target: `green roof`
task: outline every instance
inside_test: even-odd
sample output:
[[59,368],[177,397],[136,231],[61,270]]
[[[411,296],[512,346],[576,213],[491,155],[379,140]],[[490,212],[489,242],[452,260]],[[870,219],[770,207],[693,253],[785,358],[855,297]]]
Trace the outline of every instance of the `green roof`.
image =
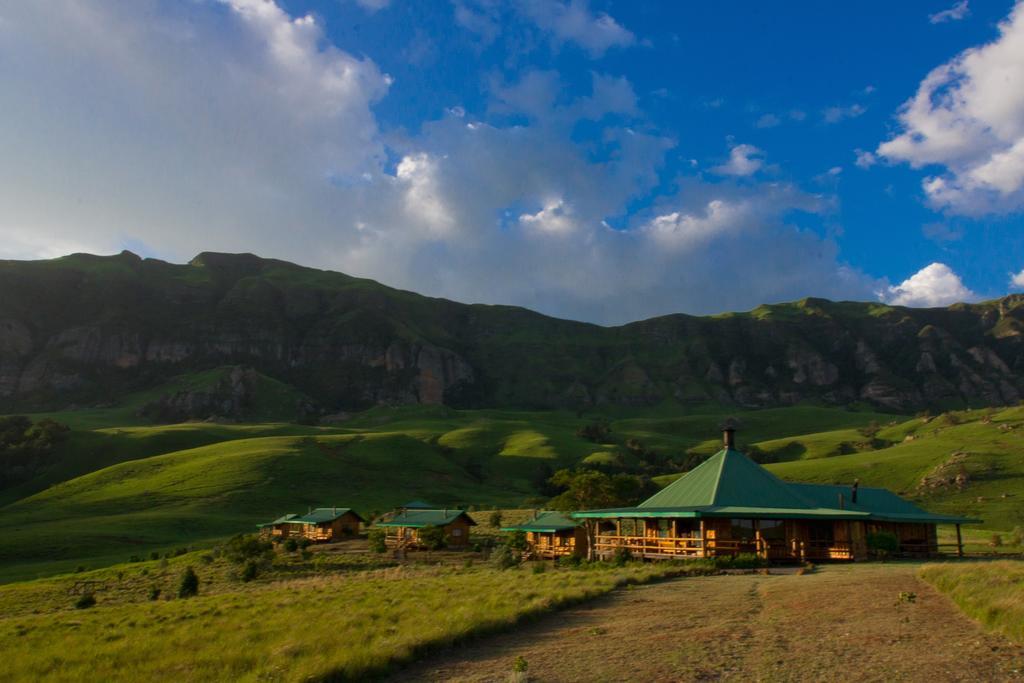
[[470,525],[477,525],[464,510],[456,509],[407,509],[395,514],[385,521],[377,522],[375,526],[386,527],[402,527],[419,528],[427,526],[444,526],[453,522],[457,519],[464,516],[468,521]]
[[260,528],[277,525],[289,522],[296,518],[298,516],[294,514],[287,514],[283,516],[278,518],[271,522],[266,523],[257,525],[257,528]]
[[362,521],[366,521],[360,515],[350,508],[335,508],[317,508],[304,515],[287,520],[289,523],[300,524],[318,524],[331,522],[349,513],[351,513]]
[[520,531],[529,532],[552,533],[574,529],[580,524],[561,512],[541,512],[536,518],[525,523],[518,525],[502,527],[501,531]]
[[404,504],[399,508],[413,510],[418,509],[427,510],[436,509],[436,506],[430,503],[419,500],[414,500]]
[[739,451],[723,449],[703,463],[645,501],[639,504],[639,508],[693,508],[733,506],[780,509],[802,509],[813,507],[786,483],[755,463]]
[[930,513],[889,491],[881,488],[859,487],[857,503],[852,502],[852,486],[787,483],[775,476],[740,452],[724,448],[702,464],[634,508],[591,510],[572,513],[573,518],[708,517],[797,519],[866,519],[896,522],[946,523],[951,524],[981,522],[976,519]]

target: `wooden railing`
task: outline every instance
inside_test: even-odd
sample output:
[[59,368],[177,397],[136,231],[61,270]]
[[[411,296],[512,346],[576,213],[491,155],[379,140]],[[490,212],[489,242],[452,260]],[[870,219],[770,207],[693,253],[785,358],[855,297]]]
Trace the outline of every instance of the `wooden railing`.
[[698,537],[663,537],[598,535],[595,544],[595,550],[598,555],[609,555],[621,548],[627,548],[632,554],[642,557],[713,557],[751,553],[770,560],[841,559],[854,559],[851,543],[832,541],[801,541],[794,539],[790,541],[758,539],[702,539]]
[[573,545],[542,545],[538,544],[531,546],[530,551],[534,556],[542,558],[554,558],[573,555],[575,548]]

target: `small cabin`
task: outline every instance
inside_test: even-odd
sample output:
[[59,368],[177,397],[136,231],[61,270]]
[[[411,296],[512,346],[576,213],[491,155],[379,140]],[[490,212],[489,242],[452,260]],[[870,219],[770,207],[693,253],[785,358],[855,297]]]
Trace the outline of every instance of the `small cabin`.
[[502,528],[502,532],[524,532],[528,546],[528,554],[532,557],[540,559],[556,559],[560,557],[573,556],[582,557],[586,555],[587,541],[585,529],[582,524],[559,512],[542,511],[531,520],[522,524]]
[[328,542],[337,541],[359,535],[360,525],[366,522],[360,515],[350,508],[314,508],[304,515],[287,514],[267,524],[258,525],[260,536],[274,540],[297,539],[304,538],[314,542]]
[[443,529],[446,547],[457,549],[465,549],[469,544],[470,526],[476,526],[476,522],[462,509],[445,509],[413,507],[401,507],[384,520],[375,524],[386,531],[385,542],[391,548],[416,548],[419,544],[418,535],[420,530],[426,527],[435,526]]
[[259,534],[262,538],[283,540],[292,537],[296,537],[301,528],[291,526],[290,522],[298,516],[294,514],[287,514],[270,522],[258,525]]

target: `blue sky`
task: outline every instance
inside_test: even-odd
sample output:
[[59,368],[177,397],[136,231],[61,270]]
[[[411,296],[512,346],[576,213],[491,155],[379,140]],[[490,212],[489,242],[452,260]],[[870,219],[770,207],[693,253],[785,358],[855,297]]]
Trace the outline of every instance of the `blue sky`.
[[112,252],[123,248],[178,262],[204,250],[248,251],[373,278],[395,286],[465,301],[524,305],[555,315],[611,324],[672,312],[710,313],[810,295],[930,306],[994,297],[1024,288],[1024,11],[1011,2],[825,3],[638,3],[567,0],[314,0],[148,0],[120,3],[87,0],[20,3],[0,1],[0,201],[0,258],[41,258],[74,251]]

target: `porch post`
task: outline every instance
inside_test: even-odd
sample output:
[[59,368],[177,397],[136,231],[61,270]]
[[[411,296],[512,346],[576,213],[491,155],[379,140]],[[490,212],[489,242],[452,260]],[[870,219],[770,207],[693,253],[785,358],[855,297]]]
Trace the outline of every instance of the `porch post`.
[[705,520],[701,517],[700,522],[701,553],[702,558],[708,558],[708,551],[706,535],[706,524]]
[[961,526],[959,523],[955,525],[956,530],[957,542],[957,557],[963,557],[963,545],[961,531]]

